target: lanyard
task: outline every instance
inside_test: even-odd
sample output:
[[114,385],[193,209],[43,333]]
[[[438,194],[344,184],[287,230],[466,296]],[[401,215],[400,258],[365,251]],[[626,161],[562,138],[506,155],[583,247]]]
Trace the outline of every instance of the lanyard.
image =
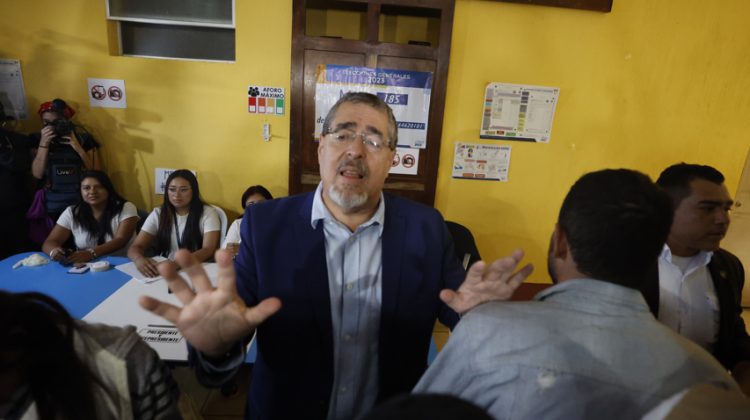
[[[175,211],[173,220],[174,222],[174,228],[178,249],[182,249],[184,247],[182,246],[184,239],[185,231],[187,226],[184,227],[182,234],[179,233],[179,231],[176,212]],[[186,220],[186,225],[187,225],[187,221]]]

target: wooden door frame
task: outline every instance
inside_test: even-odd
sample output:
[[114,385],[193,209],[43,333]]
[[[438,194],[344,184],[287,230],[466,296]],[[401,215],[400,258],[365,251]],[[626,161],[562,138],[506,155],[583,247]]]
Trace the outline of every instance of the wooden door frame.
[[[447,83],[455,0],[345,0],[351,3],[367,4],[367,32],[364,40],[335,39],[305,36],[306,12],[308,0],[293,0],[290,114],[289,194],[303,192],[302,142],[309,141],[309,133],[303,133],[303,122],[301,114],[304,106],[304,62],[305,50],[311,49],[315,50],[347,52],[365,54],[367,64],[376,62],[378,55],[431,60],[435,61],[428,122],[428,138],[426,151],[419,160],[426,159],[423,182],[407,175],[390,175],[386,181],[385,189],[406,190],[417,188],[423,192],[425,204],[433,205],[438,171]],[[418,45],[411,45],[384,43],[378,41],[379,18],[383,6],[392,6],[434,9],[440,9],[440,30],[437,47]]]

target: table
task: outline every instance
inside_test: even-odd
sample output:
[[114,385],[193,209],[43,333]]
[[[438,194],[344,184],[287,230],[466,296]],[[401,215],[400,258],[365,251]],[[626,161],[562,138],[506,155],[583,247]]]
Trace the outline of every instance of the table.
[[[133,279],[128,275],[114,268],[118,265],[128,263],[129,258],[106,256],[99,259],[109,262],[111,266],[109,270],[101,272],[87,272],[83,274],[71,274],[67,272],[70,268],[53,261],[43,266],[11,268],[14,264],[34,253],[30,252],[16,255],[0,261],[0,289],[12,292],[41,292],[58,300],[74,318],[94,323],[102,323],[115,326],[135,325],[142,338],[157,351],[162,359],[172,361],[187,361],[186,343],[175,327],[165,320],[141,308],[137,302],[138,296],[146,294],[177,305],[181,305],[174,296],[167,293],[166,283],[162,281],[146,284]],[[249,363],[254,362],[257,352],[254,340],[245,360]]]
[[[0,289],[12,292],[41,292],[57,299],[70,313],[74,318],[81,319],[109,296],[129,281],[130,277],[119,271],[112,268],[103,272],[93,272],[89,271],[83,274],[67,274],[69,268],[53,261],[43,266],[11,268],[15,263],[34,253],[28,252],[6,258],[0,262]],[[100,259],[110,263],[112,267],[130,261],[126,258],[107,256]]]

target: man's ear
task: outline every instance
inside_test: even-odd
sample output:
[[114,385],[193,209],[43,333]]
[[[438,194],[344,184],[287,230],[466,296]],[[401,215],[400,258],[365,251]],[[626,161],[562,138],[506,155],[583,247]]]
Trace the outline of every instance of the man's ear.
[[553,233],[553,258],[566,259],[568,255],[569,251],[569,247],[567,239],[567,236],[564,231],[560,226],[559,223],[556,223]]

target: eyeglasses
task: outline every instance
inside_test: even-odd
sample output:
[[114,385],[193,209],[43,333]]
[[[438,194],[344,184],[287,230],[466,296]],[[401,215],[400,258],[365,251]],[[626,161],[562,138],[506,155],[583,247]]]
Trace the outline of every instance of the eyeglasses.
[[185,194],[191,191],[191,188],[187,187],[178,188],[176,187],[169,187],[168,190],[169,193],[174,195],[179,194]]
[[381,134],[377,133],[367,133],[365,132],[359,133],[346,129],[340,129],[335,131],[329,131],[326,135],[331,139],[333,144],[342,145],[354,142],[357,138],[361,138],[362,143],[366,146],[367,149],[376,152],[390,146],[388,144]]

